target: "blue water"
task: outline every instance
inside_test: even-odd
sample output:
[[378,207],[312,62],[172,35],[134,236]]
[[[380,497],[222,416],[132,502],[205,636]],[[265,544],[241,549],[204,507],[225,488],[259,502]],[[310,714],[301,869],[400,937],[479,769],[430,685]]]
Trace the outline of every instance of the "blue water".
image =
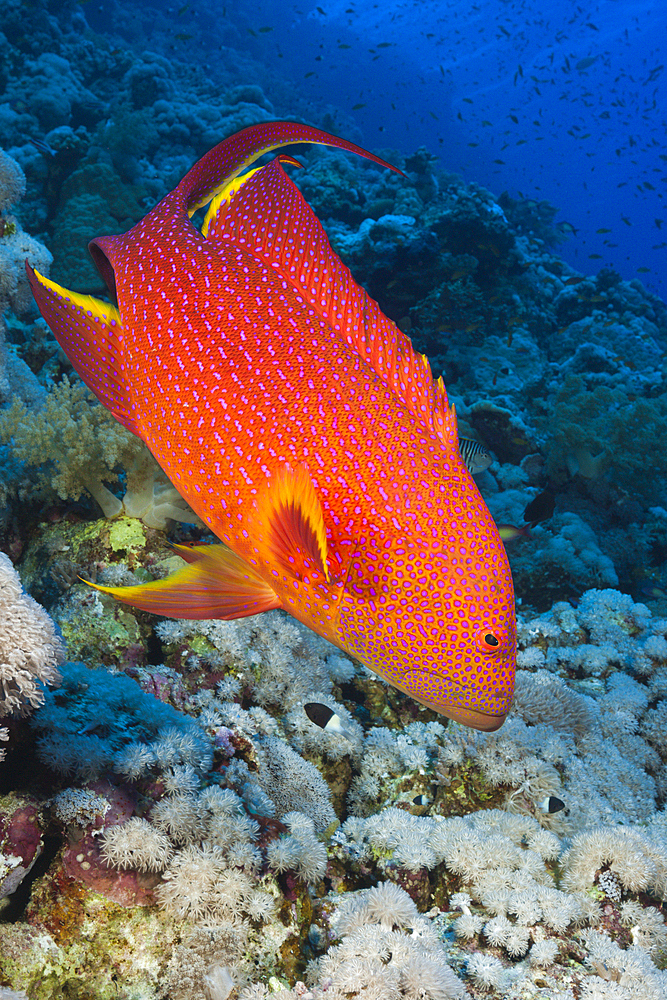
[[595,4],[520,2],[445,2],[438,0],[381,3],[323,0],[321,5],[275,1],[183,4],[166,2],[127,7],[107,1],[84,9],[91,26],[103,32],[121,32],[126,40],[196,65],[210,78],[224,72],[223,44],[254,57],[266,84],[281,77],[298,88],[300,115],[326,106],[347,132],[352,122],[358,126],[358,140],[372,147],[392,147],[409,153],[422,144],[439,157],[441,166],[487,186],[493,193],[549,200],[576,231],[559,250],[564,259],[584,273],[595,273],[603,266],[613,266],[627,279],[638,277],[655,293],[667,298],[667,160],[666,125],[667,4],[609,0]]

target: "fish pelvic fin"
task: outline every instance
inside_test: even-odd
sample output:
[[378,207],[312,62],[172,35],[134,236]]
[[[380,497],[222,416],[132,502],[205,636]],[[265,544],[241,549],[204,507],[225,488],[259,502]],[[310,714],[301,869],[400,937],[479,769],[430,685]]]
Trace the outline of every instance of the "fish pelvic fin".
[[311,582],[330,582],[326,531],[322,508],[307,467],[301,462],[293,468],[285,462],[274,475],[267,490],[259,498],[252,518],[257,528],[255,539],[258,555],[274,565],[276,575]]
[[279,597],[251,566],[224,545],[208,545],[194,547],[174,546],[175,550],[189,564],[165,579],[130,587],[106,587],[90,583],[94,589],[112,596],[121,602],[151,613],[182,619],[221,619],[228,620],[250,616],[282,606]]
[[316,128],[295,122],[277,121],[252,125],[233,134],[210,150],[184,177],[175,192],[177,202],[190,216],[199,208],[205,205],[240,173],[262,155],[284,146],[302,143],[315,143],[333,146],[367,158],[401,174],[397,168],[355,144]]
[[211,243],[233,242],[279,273],[337,333],[347,345],[368,363],[391,391],[397,395],[412,415],[453,454],[458,450],[455,412],[449,406],[443,380],[434,381],[426,355],[416,353],[408,336],[382,313],[378,305],[354,279],[332,248],[322,226],[296,186],[281,167],[282,154],[271,162],[229,182],[211,202],[202,232]]
[[133,415],[129,389],[123,372],[122,355],[123,328],[118,310],[115,306],[92,296],[69,291],[34,270],[26,261],[26,271],[32,292],[40,312],[81,378],[119,422],[132,433],[141,436]]

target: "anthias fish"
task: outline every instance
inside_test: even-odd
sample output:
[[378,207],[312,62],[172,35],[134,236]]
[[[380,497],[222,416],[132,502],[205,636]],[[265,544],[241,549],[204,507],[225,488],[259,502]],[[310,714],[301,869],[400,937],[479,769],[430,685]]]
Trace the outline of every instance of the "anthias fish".
[[[125,427],[142,438],[184,498],[224,544],[177,549],[189,565],[166,580],[130,588],[101,588],[122,601],[156,613],[185,618],[234,618],[280,607],[429,708],[485,731],[500,728],[510,706],[514,685],[516,630],[511,574],[499,533],[458,451],[456,417],[441,379],[434,381],[427,362],[351,276],[331,248],[321,226],[280,163],[299,163],[283,153],[264,166],[247,169],[260,155],[300,141],[328,144],[391,166],[349,142],[302,124],[275,121],[246,128],[213,148],[149,214],[126,234],[93,239],[89,250],[118,307],[65,289],[27,268],[39,309],[82,379]],[[201,231],[190,221],[195,210],[210,203]]]

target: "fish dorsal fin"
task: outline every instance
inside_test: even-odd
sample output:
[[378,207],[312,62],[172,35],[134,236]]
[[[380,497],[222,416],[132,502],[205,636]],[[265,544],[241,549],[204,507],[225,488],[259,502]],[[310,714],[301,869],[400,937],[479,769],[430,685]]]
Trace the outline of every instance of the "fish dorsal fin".
[[258,497],[252,518],[258,528],[254,536],[255,547],[260,558],[265,558],[287,577],[310,582],[330,582],[326,531],[322,508],[306,466],[301,462],[293,468],[285,463],[275,473],[267,489]]
[[149,612],[175,618],[192,619],[216,618],[229,620],[257,614],[281,606],[279,597],[251,566],[224,545],[207,545],[194,547],[174,546],[175,550],[189,564],[167,578],[149,583],[126,587],[107,587],[91,584],[97,590],[110,595],[122,602]]
[[427,358],[415,352],[409,338],[382,313],[377,303],[354,280],[350,272],[332,249],[322,226],[294,183],[286,175],[278,159],[253,171],[251,176],[240,178],[221,192],[209,210],[205,225],[207,239],[213,242],[231,241],[276,270],[375,371],[415,417],[448,448],[457,449],[456,417],[453,408],[449,407],[443,380],[434,381]]
[[27,275],[35,299],[40,311],[80,377],[118,421],[132,433],[139,434],[132,411],[130,395],[123,371],[122,360],[123,329],[118,311],[114,306],[91,296],[69,291],[32,269],[26,262]]

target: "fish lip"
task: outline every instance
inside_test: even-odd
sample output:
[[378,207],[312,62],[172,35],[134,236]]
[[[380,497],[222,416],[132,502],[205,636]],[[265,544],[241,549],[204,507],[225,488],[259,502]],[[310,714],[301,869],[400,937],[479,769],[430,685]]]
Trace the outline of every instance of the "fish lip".
[[[417,681],[429,677],[442,681],[442,677],[425,671],[410,671],[397,686],[415,700],[432,710],[456,722],[480,731],[493,732],[501,728],[508,714],[512,699],[512,693],[497,695],[500,711],[496,712],[484,712],[452,697],[453,692],[451,683],[444,697],[435,700],[427,695],[425,691],[420,691]],[[466,696],[467,690],[459,686],[455,692],[460,698]]]
[[455,721],[477,730],[485,732],[494,732],[501,728],[507,717],[507,712],[500,714],[490,714],[461,706],[448,706],[447,716]]

